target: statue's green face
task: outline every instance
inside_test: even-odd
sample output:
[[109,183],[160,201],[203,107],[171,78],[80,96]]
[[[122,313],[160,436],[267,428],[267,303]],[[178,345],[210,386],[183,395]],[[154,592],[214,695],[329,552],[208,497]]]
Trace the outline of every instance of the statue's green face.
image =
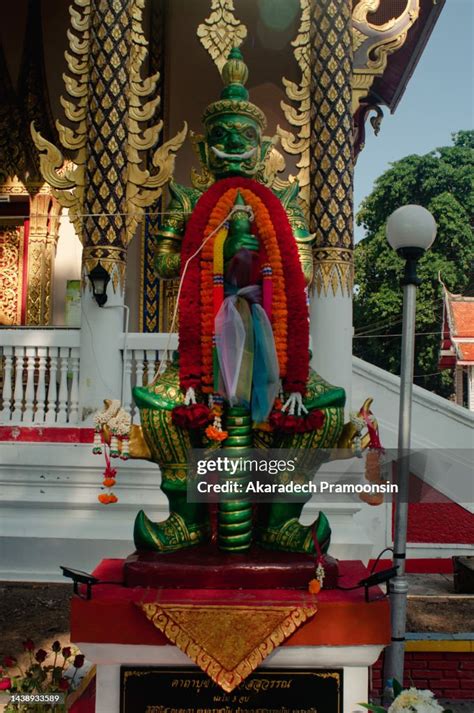
[[250,177],[255,174],[260,155],[261,133],[259,125],[249,117],[229,114],[217,117],[212,121],[208,121],[206,137],[208,148],[208,161],[210,171],[218,178],[234,175],[240,175]]

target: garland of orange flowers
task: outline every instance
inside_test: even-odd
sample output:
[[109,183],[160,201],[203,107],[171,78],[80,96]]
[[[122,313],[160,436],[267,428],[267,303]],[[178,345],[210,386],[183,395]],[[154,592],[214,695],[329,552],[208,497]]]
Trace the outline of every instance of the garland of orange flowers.
[[272,328],[280,370],[280,375],[283,379],[287,374],[288,355],[288,342],[287,338],[288,328],[288,318],[287,299],[282,260],[277,235],[269,212],[262,200],[250,189],[243,189],[241,192],[244,199],[253,209],[255,217],[253,230],[262,240],[272,271],[273,292],[272,299]]
[[[255,218],[253,230],[261,239],[272,270],[273,293],[272,298],[272,329],[274,336],[281,377],[285,377],[288,360],[287,347],[287,331],[288,315],[283,268],[277,236],[269,212],[262,200],[249,189],[242,188],[240,192],[246,203],[252,207]],[[201,304],[202,343],[203,390],[206,394],[214,391],[213,339],[214,329],[213,291],[214,263],[213,263],[215,235],[204,246],[201,259]],[[231,188],[218,201],[212,213],[204,234],[206,238],[226,218],[234,204],[239,188]]]
[[[212,393],[214,389],[214,352],[213,348],[214,322],[214,249],[215,235],[206,242],[201,253],[201,342],[202,368],[202,389],[204,393]],[[204,232],[205,239],[226,219],[234,205],[237,189],[230,189],[223,194],[213,208]]]
[[[266,261],[271,264],[273,285],[272,306],[272,325],[280,370],[286,391],[297,391],[304,394],[309,370],[309,357],[308,352],[309,334],[308,313],[305,294],[305,284],[296,245],[289,222],[281,202],[269,189],[253,180],[239,177],[219,180],[199,200],[189,221],[183,243],[182,265],[226,218],[233,207],[238,189],[255,214],[253,230],[262,240]],[[201,387],[206,394],[214,391],[213,366],[214,298],[213,285],[214,235],[204,244],[200,259],[190,261],[180,298],[180,381],[183,389]],[[291,342],[288,337],[288,321],[292,326]]]

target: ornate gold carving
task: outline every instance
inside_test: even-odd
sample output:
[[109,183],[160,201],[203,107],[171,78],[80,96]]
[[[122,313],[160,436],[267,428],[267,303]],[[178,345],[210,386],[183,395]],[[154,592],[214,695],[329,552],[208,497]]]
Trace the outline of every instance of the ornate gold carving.
[[314,284],[318,292],[327,292],[330,284],[335,295],[338,289],[351,295],[352,266],[353,214],[352,196],[353,190],[353,134],[351,101],[352,59],[351,0],[321,0],[316,3],[312,20],[312,50],[314,59],[311,64],[312,79],[311,102],[311,229],[315,234],[314,254],[315,258]]
[[203,21],[198,27],[197,34],[203,46],[209,53],[218,68],[219,72],[221,72],[231,49],[240,46],[247,35],[247,28],[232,14],[235,12],[233,0],[212,0],[210,16]]
[[[160,298],[159,327],[159,332],[169,332],[171,327],[178,293],[179,280],[175,279],[171,280],[160,280]],[[179,328],[178,318],[177,318],[172,332],[177,332]]]
[[152,603],[139,605],[146,616],[161,632],[196,664],[218,685],[227,692],[231,692],[259,666],[267,656],[271,653],[300,626],[317,612],[316,604],[309,601],[301,605],[273,606],[211,605],[189,604],[160,604]]
[[310,160],[310,133],[309,129],[310,113],[310,63],[309,59],[310,47],[310,18],[311,0],[300,0],[301,12],[300,24],[296,38],[291,43],[294,48],[294,55],[301,72],[301,77],[299,85],[284,78],[282,79],[289,100],[297,103],[297,107],[281,102],[282,107],[285,117],[290,125],[296,127],[297,135],[278,126],[276,131],[280,137],[283,149],[290,154],[300,156],[296,165],[299,170],[296,176],[289,176],[290,181],[298,179],[300,187],[300,198],[304,204],[306,211],[309,211],[309,190],[310,174],[309,170]]
[[156,145],[163,126],[162,120],[155,125],[141,130],[140,124],[151,120],[161,100],[160,94],[143,104],[143,100],[150,97],[154,93],[159,77],[159,73],[145,79],[140,77],[148,51],[148,44],[144,36],[142,25],[142,11],[146,0],[136,0],[132,6],[132,43],[130,77],[129,126],[127,155],[129,166],[126,200],[129,212],[127,226],[127,244],[132,239],[137,225],[143,214],[143,209],[151,205],[162,195],[163,187],[171,178],[174,168],[176,153],[185,141],[188,126],[185,122],[182,130],[169,140],[158,147],[152,156],[151,163],[153,167],[153,173],[140,169],[141,159],[140,152],[148,150]]
[[0,324],[21,325],[22,309],[23,269],[24,243],[24,231],[22,226],[15,228],[0,228]]
[[361,101],[366,97],[376,77],[383,75],[387,65],[388,56],[400,48],[405,42],[409,30],[419,17],[420,0],[406,0],[406,6],[401,14],[380,25],[375,25],[369,21],[368,15],[377,11],[380,5],[380,0],[360,0],[354,7],[352,15],[354,64],[353,89],[353,113],[357,110]]
[[[85,246],[102,246],[103,266],[111,272],[112,284],[123,289],[125,270],[122,258],[146,207],[155,202],[161,195],[163,187],[171,177],[176,153],[184,141],[187,127],[153,152],[150,171],[141,169],[142,153],[156,145],[162,129],[162,121],[149,125],[161,100],[159,95],[153,97],[159,74],[142,79],[141,73],[147,54],[147,45],[142,28],[142,12],[145,0],[112,0],[107,4],[99,3],[92,5],[90,0],[77,0],[70,9],[72,32],[68,32],[70,51],[66,53],[70,76],[64,76],[65,87],[73,101],[62,99],[64,111],[74,128],[57,124],[62,146],[75,152],[74,167],[65,167],[62,153],[32,127],[33,140],[39,150],[42,174],[54,189],[54,194],[63,206],[68,208],[78,234]],[[98,250],[83,254],[90,264],[97,259]],[[113,265],[113,258],[119,259],[116,270]]]
[[89,56],[91,5],[90,0],[75,0],[75,4],[70,5],[71,25],[77,35],[68,30],[68,35],[71,52],[65,53],[69,71],[72,76],[63,75],[66,90],[73,98],[73,103],[61,97],[61,101],[66,116],[75,126],[74,130],[56,121],[56,125],[62,146],[75,153],[74,163],[66,163],[60,150],[47,140],[36,130],[33,121],[31,125],[31,134],[36,147],[40,153],[40,173],[53,189],[53,194],[60,204],[69,211],[69,217],[74,225],[78,237],[82,240],[83,225],[82,217],[84,198],[87,128],[86,124],[87,104],[87,90],[89,75]]
[[52,269],[58,233],[60,205],[52,196],[45,194],[38,194],[31,199],[30,206],[30,218],[28,242],[27,291],[26,316],[25,320],[26,324],[34,326],[48,325],[51,321]]
[[262,157],[260,167],[256,175],[256,179],[276,191],[280,191],[286,188],[290,185],[290,181],[277,176],[284,171],[286,166],[285,158],[277,148],[280,138],[277,133],[274,137],[263,136],[262,141]]
[[51,186],[43,180],[39,181],[28,181],[24,183],[16,175],[15,177],[10,178],[4,183],[0,184],[0,195],[34,195],[38,193],[51,195]]
[[334,296],[341,294],[351,297],[353,289],[353,278],[354,274],[352,250],[348,250],[341,248],[316,248],[314,254],[314,284],[318,295],[321,294],[327,295],[331,291]]
[[193,167],[191,170],[191,180],[193,187],[200,191],[204,192],[206,190],[213,184],[215,180],[208,168],[207,145],[203,134],[198,134],[193,131],[190,132],[190,137],[193,150],[199,161],[200,167],[199,171]]
[[82,275],[83,283],[88,285],[91,289],[90,280],[86,280],[86,277],[94,267],[96,267],[99,263],[106,269],[110,276],[114,290],[122,289],[125,283],[126,265],[126,250],[120,247],[94,245],[90,246],[86,246],[83,251],[82,265]]
[[[409,30],[418,17],[420,0],[407,0],[405,9],[400,15],[381,25],[375,25],[368,20],[368,15],[377,11],[381,0],[359,0],[355,5],[352,15],[352,47],[354,55],[354,68],[352,80],[352,113],[357,112],[361,102],[368,94],[375,78],[382,75],[386,68],[388,55],[394,52],[404,44]],[[290,175],[290,181],[297,177],[301,187],[300,196],[307,210],[309,208],[310,154],[310,68],[309,64],[310,32],[310,0],[300,0],[301,18],[297,36],[292,43],[295,57],[301,72],[301,78],[299,84],[282,79],[290,104],[285,102],[281,104],[286,120],[295,130],[289,131],[278,125],[277,130],[282,142],[282,147],[287,153],[298,156],[297,166],[299,171],[296,177]],[[363,137],[356,140],[358,149],[363,145]],[[362,117],[358,123],[362,125]]]

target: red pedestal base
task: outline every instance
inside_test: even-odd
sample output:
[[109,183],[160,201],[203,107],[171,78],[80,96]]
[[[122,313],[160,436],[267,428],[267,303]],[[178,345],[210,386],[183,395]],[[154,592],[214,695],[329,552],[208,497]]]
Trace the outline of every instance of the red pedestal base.
[[[219,551],[215,545],[203,545],[168,554],[162,554],[150,552],[136,552],[128,557],[124,565],[124,581],[126,587],[153,587],[211,589],[307,589],[309,581],[315,576],[316,558],[312,555],[279,552],[253,547],[246,554],[227,554]],[[337,560],[329,556],[324,556],[324,566],[325,572],[324,589],[332,589],[337,586],[339,573]]]
[[[117,582],[116,586],[109,584],[94,585],[92,600],[87,601],[76,596],[72,598],[71,631],[71,641],[78,642],[141,645],[164,645],[169,643],[166,637],[148,622],[136,604],[147,602],[194,602],[198,604],[250,605],[283,604],[296,601],[303,603],[311,596],[303,590],[273,589],[245,590],[197,589],[190,580],[188,589],[129,587],[123,586],[123,560],[104,560],[94,571],[95,576],[105,582]],[[318,613],[293,634],[283,645],[288,646],[329,646],[386,645],[390,642],[390,626],[389,603],[377,587],[371,591],[371,603],[365,603],[363,590],[359,589],[347,591],[331,590],[321,592],[318,596]],[[345,561],[340,563],[340,586],[351,587],[368,574],[361,562]]]

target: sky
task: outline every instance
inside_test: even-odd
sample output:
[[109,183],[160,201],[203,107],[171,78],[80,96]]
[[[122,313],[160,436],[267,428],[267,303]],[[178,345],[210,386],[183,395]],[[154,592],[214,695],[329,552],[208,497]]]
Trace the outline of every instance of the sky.
[[[363,198],[371,193],[375,179],[388,169],[390,163],[411,154],[425,154],[439,146],[451,145],[451,134],[459,130],[474,128],[474,0],[447,0],[436,25],[400,102],[393,115],[383,106],[384,116],[379,135],[374,137],[371,125],[367,122],[366,131],[366,144],[357,161],[355,172],[354,206],[356,212]],[[355,241],[364,237],[364,230],[356,226]]]

